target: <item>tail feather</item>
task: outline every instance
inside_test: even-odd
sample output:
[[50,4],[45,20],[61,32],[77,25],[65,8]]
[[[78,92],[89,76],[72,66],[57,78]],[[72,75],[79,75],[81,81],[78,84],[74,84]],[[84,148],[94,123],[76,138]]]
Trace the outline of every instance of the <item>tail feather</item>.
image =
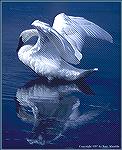
[[94,68],[94,69],[85,70],[81,72],[80,77],[81,78],[85,78],[92,74],[93,72],[98,71],[98,68]]

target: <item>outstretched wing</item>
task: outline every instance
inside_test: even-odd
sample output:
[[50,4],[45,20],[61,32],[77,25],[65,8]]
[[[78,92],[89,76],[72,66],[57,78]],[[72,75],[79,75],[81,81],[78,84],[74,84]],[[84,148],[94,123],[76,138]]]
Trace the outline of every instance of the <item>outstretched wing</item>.
[[82,17],[77,17],[69,16],[70,19],[74,21],[78,24],[79,24],[82,29],[87,33],[87,36],[89,36],[93,38],[97,38],[108,41],[108,42],[113,43],[113,39],[111,35],[103,29],[94,23],[87,20]]
[[82,49],[83,45],[85,41],[85,37],[88,36],[95,38],[100,38],[98,39],[106,40],[112,43],[113,41],[113,40],[110,34],[108,33],[97,25],[81,17],[78,17],[68,16],[63,13],[57,15],[54,20],[53,27],[53,28],[64,37],[66,38],[69,43],[70,43],[73,48],[75,52],[75,56],[80,60],[82,57],[81,53],[80,53]]

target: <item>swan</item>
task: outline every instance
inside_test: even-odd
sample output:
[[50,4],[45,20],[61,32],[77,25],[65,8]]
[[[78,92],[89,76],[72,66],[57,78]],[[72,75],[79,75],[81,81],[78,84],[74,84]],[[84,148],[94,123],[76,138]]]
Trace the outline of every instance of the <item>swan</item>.
[[[38,75],[47,77],[49,80],[53,80],[55,78],[64,79],[70,81],[76,80],[80,78],[85,77],[92,73],[93,72],[98,70],[98,68],[90,69],[80,69],[73,66],[79,64],[82,58],[82,54],[81,51],[86,38],[88,35],[88,37],[97,38],[108,41],[108,42],[113,43],[113,39],[111,35],[103,29],[97,25],[89,21],[82,17],[67,16],[65,13],[60,13],[55,17],[54,22],[52,27],[48,24],[38,20],[36,20],[32,23],[33,29],[26,30],[21,33],[19,37],[19,42],[17,50],[19,60],[36,72]],[[33,37],[37,37],[37,39],[36,44],[32,45],[33,44],[27,44],[27,41]]]

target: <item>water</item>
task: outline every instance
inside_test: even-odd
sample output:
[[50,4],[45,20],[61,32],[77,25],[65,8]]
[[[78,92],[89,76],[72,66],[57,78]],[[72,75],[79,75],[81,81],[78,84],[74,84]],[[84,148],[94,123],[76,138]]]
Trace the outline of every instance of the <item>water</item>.
[[[3,36],[2,62],[3,70],[3,91],[2,110],[3,119],[2,123],[3,127],[3,148],[82,148],[107,148],[111,148],[112,145],[115,148],[120,148],[120,102],[121,98],[120,93],[120,3],[65,3],[3,3]],[[33,72],[18,60],[16,52],[16,46],[17,48],[19,34],[26,29],[33,28],[29,25],[36,19],[39,19],[52,25],[54,17],[60,12],[65,12],[66,14],[83,17],[94,22],[102,27],[112,35],[114,40],[113,44],[103,41],[95,42],[97,41],[92,41],[93,45],[91,46],[84,45],[83,52],[83,58],[79,66],[84,69],[98,67],[99,71],[93,74],[84,81],[69,83],[56,81],[53,83],[48,83],[45,79],[41,79]]]

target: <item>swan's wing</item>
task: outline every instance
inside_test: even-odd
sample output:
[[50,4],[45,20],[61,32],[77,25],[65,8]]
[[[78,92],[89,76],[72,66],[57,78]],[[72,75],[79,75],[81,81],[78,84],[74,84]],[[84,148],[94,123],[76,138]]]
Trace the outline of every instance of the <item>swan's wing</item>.
[[74,50],[75,54],[75,55],[79,61],[82,59],[82,54],[80,52],[83,46],[86,35],[86,32],[76,23],[63,13],[62,13],[58,15],[57,15],[54,20],[53,27],[56,31],[64,37],[70,44]]
[[[36,20],[31,24],[38,30],[39,34],[42,34],[46,36],[49,40],[49,42],[53,44],[59,53],[60,57],[64,59],[66,61],[73,64],[78,64],[80,62],[76,56],[75,58],[75,53],[72,47],[68,41],[62,37],[63,36],[59,34],[56,30],[52,28],[47,24],[38,20]],[[47,52],[48,54],[48,50],[47,48]],[[53,49],[52,52],[53,54]]]
[[112,42],[113,41],[111,35],[97,25],[81,17],[78,17],[68,16],[63,13],[62,13],[58,15],[54,18],[53,28],[68,40],[68,41],[72,46],[75,51],[75,56],[80,60],[82,58],[82,54],[81,56],[80,53],[82,49],[83,45],[85,41],[85,37],[88,36],[101,39],[106,40],[110,42]]
[[94,38],[97,38],[108,41],[108,42],[113,43],[113,39],[111,35],[103,29],[94,23],[85,19],[82,17],[77,17],[69,16],[70,19],[74,21],[78,24],[79,24],[82,29],[88,34],[86,35]]

